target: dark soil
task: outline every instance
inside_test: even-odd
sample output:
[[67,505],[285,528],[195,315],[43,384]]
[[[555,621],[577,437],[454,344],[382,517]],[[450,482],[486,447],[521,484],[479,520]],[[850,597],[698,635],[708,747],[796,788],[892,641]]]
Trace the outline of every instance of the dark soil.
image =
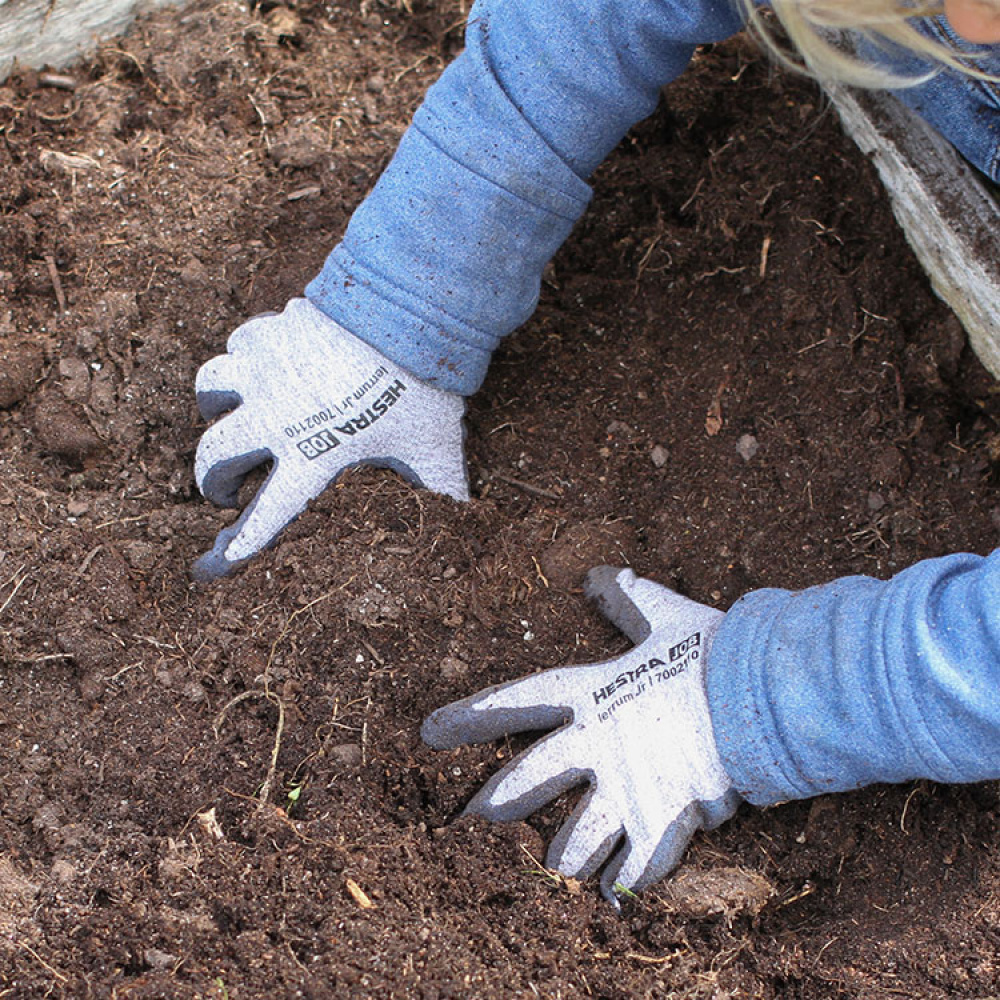
[[73,71],[76,90],[55,89],[28,71],[0,86],[0,997],[540,997],[982,998],[999,992],[1000,882],[997,787],[909,784],[753,811],[694,842],[679,873],[613,912],[595,889],[550,876],[537,864],[566,806],[507,827],[457,818],[465,801],[514,749],[506,744],[437,754],[418,741],[420,719],[445,701],[541,668],[595,660],[627,647],[581,595],[582,572],[594,562],[622,563],[722,609],[751,587],[800,587],[851,572],[886,576],[916,560],[961,549],[987,553],[997,541],[997,392],[908,251],[870,165],[851,147],[812,84],[776,73],[744,42],[708,49],[597,175],[595,205],[549,272],[537,316],[502,349],[467,419],[474,500],[465,506],[412,488],[385,471],[357,470],[327,492],[276,547],[229,581],[195,587],[188,568],[232,516],[199,498],[190,471],[202,425],[193,402],[193,375],[240,321],[301,291],[386,161],[424,89],[461,44],[459,0],[402,12],[369,0],[337,7],[304,0],[294,10],[220,3],[156,15]]

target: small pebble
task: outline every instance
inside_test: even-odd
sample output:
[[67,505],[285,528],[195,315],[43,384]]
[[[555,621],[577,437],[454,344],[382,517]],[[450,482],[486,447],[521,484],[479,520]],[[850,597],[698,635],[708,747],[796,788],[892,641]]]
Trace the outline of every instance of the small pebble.
[[868,494],[867,503],[869,511],[876,512],[884,508],[886,504],[885,498],[879,493],[873,491]]
[[60,884],[67,885],[75,879],[77,874],[75,867],[70,862],[60,859],[54,862],[50,871],[51,878]]
[[329,754],[332,760],[337,764],[345,768],[359,766],[362,762],[362,749],[359,743],[345,743],[334,746],[329,750]]
[[204,687],[198,681],[191,681],[184,686],[183,693],[188,700],[194,703],[201,703],[207,701],[207,694]]
[[755,457],[759,450],[759,443],[755,436],[748,434],[744,434],[737,440],[736,450],[746,463]]
[[146,950],[144,957],[147,965],[152,969],[163,970],[169,969],[178,963],[178,959],[175,955],[153,948]]
[[439,667],[442,678],[449,681],[460,679],[467,675],[469,670],[468,664],[460,658],[454,657],[445,657],[441,662]]

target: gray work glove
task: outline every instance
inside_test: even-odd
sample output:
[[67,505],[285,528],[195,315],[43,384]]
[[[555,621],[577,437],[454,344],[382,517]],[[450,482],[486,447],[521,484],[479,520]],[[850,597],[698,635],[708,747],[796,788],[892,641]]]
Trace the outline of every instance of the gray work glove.
[[681,596],[630,571],[604,566],[588,574],[586,593],[597,600],[604,614],[636,643],[635,649],[616,659],[594,665],[562,667],[489,689],[435,711],[422,725],[423,740],[438,749],[491,740],[513,732],[558,728],[508,764],[479,791],[465,810],[493,820],[520,820],[574,786],[589,784],[589,789],[551,844],[545,865],[577,879],[591,876],[604,864],[600,889],[611,902],[629,889],[646,887],[675,868],[689,840],[699,828],[712,829],[732,816],[740,799],[718,756],[704,686],[705,660],[724,614]]
[[208,361],[196,375],[197,405],[206,419],[234,410],[205,431],[198,447],[195,466],[197,485],[205,497],[223,506],[238,506],[238,489],[248,472],[265,462],[274,461],[268,478],[237,521],[219,534],[211,551],[199,558],[192,571],[196,579],[209,580],[226,574],[265,547],[346,468],[360,464],[392,468],[417,485],[466,501],[469,495],[463,448],[464,399],[418,380],[327,317],[306,299],[291,299],[282,313],[257,316],[238,328],[227,341],[228,353]]

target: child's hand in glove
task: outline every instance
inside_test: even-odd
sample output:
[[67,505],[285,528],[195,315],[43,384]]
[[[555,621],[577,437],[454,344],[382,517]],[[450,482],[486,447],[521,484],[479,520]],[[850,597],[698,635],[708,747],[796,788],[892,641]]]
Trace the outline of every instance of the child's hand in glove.
[[495,820],[520,820],[572,787],[589,783],[589,789],[550,845],[546,865],[568,876],[587,878],[604,865],[600,888],[613,903],[622,890],[645,887],[673,870],[696,829],[716,827],[734,814],[740,799],[718,756],[703,681],[706,657],[724,614],[687,599],[630,571],[601,567],[588,574],[587,593],[598,601],[604,614],[639,645],[620,658],[599,664],[558,668],[485,691],[437,710],[423,723],[422,736],[435,749],[491,740],[512,732],[558,728],[507,765],[472,800],[465,810]]
[[421,382],[331,320],[306,299],[292,299],[282,313],[259,316],[240,326],[228,339],[228,353],[203,364],[196,379],[198,407],[207,420],[233,410],[204,433],[197,450],[195,476],[203,496],[224,506],[237,506],[238,489],[249,470],[273,460],[270,475],[238,520],[219,534],[212,549],[196,562],[193,576],[203,580],[224,575],[268,545],[343,470],[358,463],[392,468],[419,485],[464,501],[469,497],[463,450],[464,399]]

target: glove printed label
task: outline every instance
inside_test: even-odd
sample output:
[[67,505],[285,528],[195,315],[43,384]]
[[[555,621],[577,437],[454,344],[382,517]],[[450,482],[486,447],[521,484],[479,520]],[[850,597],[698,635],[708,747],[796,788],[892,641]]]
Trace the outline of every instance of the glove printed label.
[[667,662],[655,656],[636,667],[618,674],[611,682],[592,692],[595,705],[604,709],[598,713],[598,721],[608,721],[620,707],[635,700],[658,684],[666,682],[686,672],[689,666],[701,657],[701,632],[696,632],[669,648]]
[[[342,437],[352,437],[369,428],[395,405],[407,388],[402,379],[397,379],[394,384],[385,389],[373,402],[358,415],[347,419],[344,423],[336,423],[296,443],[297,448],[308,460],[314,460],[331,451],[340,445]],[[315,419],[329,420],[330,410],[324,410],[296,426],[300,427]],[[297,432],[295,427],[285,427],[285,435],[294,436]],[[357,398],[367,390],[363,388],[354,394]],[[384,367],[380,372],[385,373]]]

